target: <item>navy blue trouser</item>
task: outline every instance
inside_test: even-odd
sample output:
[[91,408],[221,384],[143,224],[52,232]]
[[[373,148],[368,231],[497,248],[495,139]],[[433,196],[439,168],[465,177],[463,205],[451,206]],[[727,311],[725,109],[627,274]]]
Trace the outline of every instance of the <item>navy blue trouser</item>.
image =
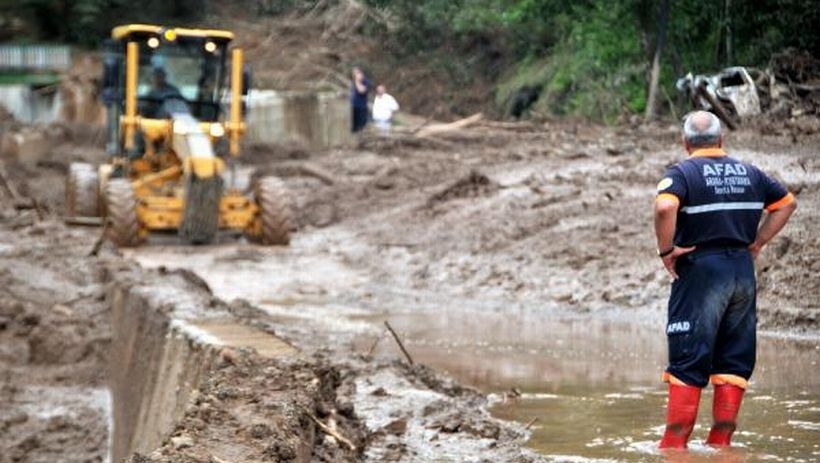
[[354,106],[352,108],[352,132],[357,132],[363,130],[366,125],[368,121],[369,115],[369,111],[367,106],[362,107]]
[[756,285],[753,259],[748,250],[740,248],[697,250],[678,259],[676,266],[679,279],[673,282],[669,301],[667,330],[669,361],[667,372],[688,385],[703,387],[707,385],[711,375],[735,375],[748,380],[753,372],[756,358]]

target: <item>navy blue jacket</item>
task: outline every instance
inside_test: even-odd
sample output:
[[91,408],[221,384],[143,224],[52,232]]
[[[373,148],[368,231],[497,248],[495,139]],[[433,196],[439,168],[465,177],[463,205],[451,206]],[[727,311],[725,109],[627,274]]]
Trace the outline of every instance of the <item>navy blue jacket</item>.
[[749,246],[755,239],[763,210],[772,211],[793,201],[793,196],[779,183],[751,164],[740,161],[726,155],[722,149],[711,148],[694,151],[690,157],[669,168],[658,186],[658,196],[673,195],[679,202],[674,242],[678,246],[721,247]]

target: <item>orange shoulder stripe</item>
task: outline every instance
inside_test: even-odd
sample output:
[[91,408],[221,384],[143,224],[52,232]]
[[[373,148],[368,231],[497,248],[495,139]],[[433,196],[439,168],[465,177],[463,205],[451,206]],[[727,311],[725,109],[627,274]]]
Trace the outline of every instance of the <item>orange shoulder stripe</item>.
[[668,200],[673,202],[677,204],[680,204],[680,200],[676,195],[669,193],[661,193],[656,196],[656,202],[662,200]]
[[767,206],[765,209],[768,212],[772,212],[792,203],[795,201],[794,195],[791,193],[789,193],[779,200]]

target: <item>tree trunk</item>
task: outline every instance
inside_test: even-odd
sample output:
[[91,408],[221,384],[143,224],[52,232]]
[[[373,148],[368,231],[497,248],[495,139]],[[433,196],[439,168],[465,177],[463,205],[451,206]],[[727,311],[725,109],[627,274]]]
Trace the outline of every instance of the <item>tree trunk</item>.
[[733,50],[732,41],[733,43],[732,30],[731,4],[731,0],[725,0],[724,5],[725,36],[725,42],[726,64],[732,66],[734,62]]
[[644,121],[648,122],[654,119],[656,103],[658,91],[658,84],[660,72],[660,62],[662,50],[664,44],[667,27],[669,12],[669,0],[662,0],[660,8],[659,19],[659,23],[655,51],[652,63],[647,101]]

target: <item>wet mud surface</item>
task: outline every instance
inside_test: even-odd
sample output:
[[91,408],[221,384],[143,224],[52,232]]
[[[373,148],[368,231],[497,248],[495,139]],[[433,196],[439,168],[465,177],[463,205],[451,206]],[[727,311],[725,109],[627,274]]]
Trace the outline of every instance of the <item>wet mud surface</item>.
[[[101,259],[85,257],[99,231],[64,227],[55,221],[60,199],[48,199],[45,220],[28,210],[4,214],[2,229],[3,284],[0,341],[4,401],[14,404],[0,424],[0,455],[8,461],[51,461],[58,445],[77,453],[79,461],[105,461],[107,436],[105,381],[106,347],[110,341],[105,295],[111,266],[127,268],[131,279],[150,281],[180,267],[194,276],[191,291],[209,291],[223,302],[214,302],[241,324],[277,336],[300,350],[299,356],[285,361],[252,348],[227,351],[211,368],[177,426],[157,450],[130,457],[132,461],[643,461],[661,459],[654,449],[663,418],[664,388],[656,381],[665,361],[662,331],[668,280],[654,254],[651,207],[654,186],[666,166],[683,157],[676,128],[601,128],[565,123],[512,132],[484,127],[422,140],[401,132],[389,138],[364,136],[357,146],[283,159],[282,150],[255,148],[253,167],[283,175],[294,196],[298,227],[290,248],[261,248],[226,235],[215,246],[179,247],[175,236],[154,236],[146,246],[121,253],[106,245]],[[772,172],[798,194],[799,208],[794,220],[758,260],[760,327],[774,336],[761,342],[761,359],[738,439],[740,460],[807,461],[817,457],[818,399],[816,369],[820,282],[813,271],[819,256],[817,135],[767,136],[741,132],[727,138],[729,151]],[[17,180],[34,196],[61,170],[55,167],[39,178],[34,170]],[[382,324],[387,319],[396,329],[418,365],[410,367]],[[347,437],[352,447],[324,432],[311,416]],[[695,446],[695,460],[724,461],[707,449]],[[281,168],[281,163],[310,163],[311,169]],[[705,404],[696,438],[708,421]],[[129,259],[150,270],[133,269]]]
[[41,462],[62,461],[95,462],[107,461],[109,430],[110,397],[106,388],[107,350],[110,344],[110,329],[100,264],[87,257],[89,236],[82,230],[67,230],[57,221],[44,221],[28,227],[10,227],[19,216],[4,215],[0,222],[0,361],[0,451],[0,462]]
[[[401,354],[381,324],[387,319],[395,326],[417,361],[444,371],[490,395],[488,404],[497,416],[524,424],[535,418],[530,445],[549,459],[635,461],[661,458],[653,446],[661,431],[665,393],[657,379],[666,358],[662,332],[668,280],[654,255],[651,208],[654,186],[665,167],[682,157],[675,128],[648,131],[572,126],[551,127],[531,133],[461,133],[426,144],[409,144],[402,134],[392,139],[364,138],[358,149],[316,154],[309,161],[334,176],[332,185],[307,176],[288,176],[302,226],[288,249],[259,249],[228,239],[204,253],[177,246],[164,237],[126,255],[151,268],[169,260],[202,276],[220,298],[246,300],[263,311],[257,318],[304,349],[372,354],[377,358],[401,358]],[[818,281],[812,276],[808,260],[817,254],[817,163],[810,155],[818,145],[813,137],[795,145],[787,139],[738,133],[730,153],[761,165],[799,194],[800,210],[791,224],[759,259],[761,329],[765,332],[755,384],[759,395],[751,399],[748,434],[740,434],[741,460],[759,455],[786,462],[816,455],[815,443],[771,445],[774,441],[803,442],[818,421],[815,386],[820,379],[802,372],[816,368]],[[694,453],[699,459],[725,458],[702,448]],[[774,414],[783,422],[777,429],[762,425]],[[332,220],[315,220],[316,210],[331,211]],[[368,404],[353,404],[368,424]],[[411,433],[407,449],[425,438]],[[792,408],[793,401],[806,401],[806,409]],[[253,162],[266,166],[261,154]]]

